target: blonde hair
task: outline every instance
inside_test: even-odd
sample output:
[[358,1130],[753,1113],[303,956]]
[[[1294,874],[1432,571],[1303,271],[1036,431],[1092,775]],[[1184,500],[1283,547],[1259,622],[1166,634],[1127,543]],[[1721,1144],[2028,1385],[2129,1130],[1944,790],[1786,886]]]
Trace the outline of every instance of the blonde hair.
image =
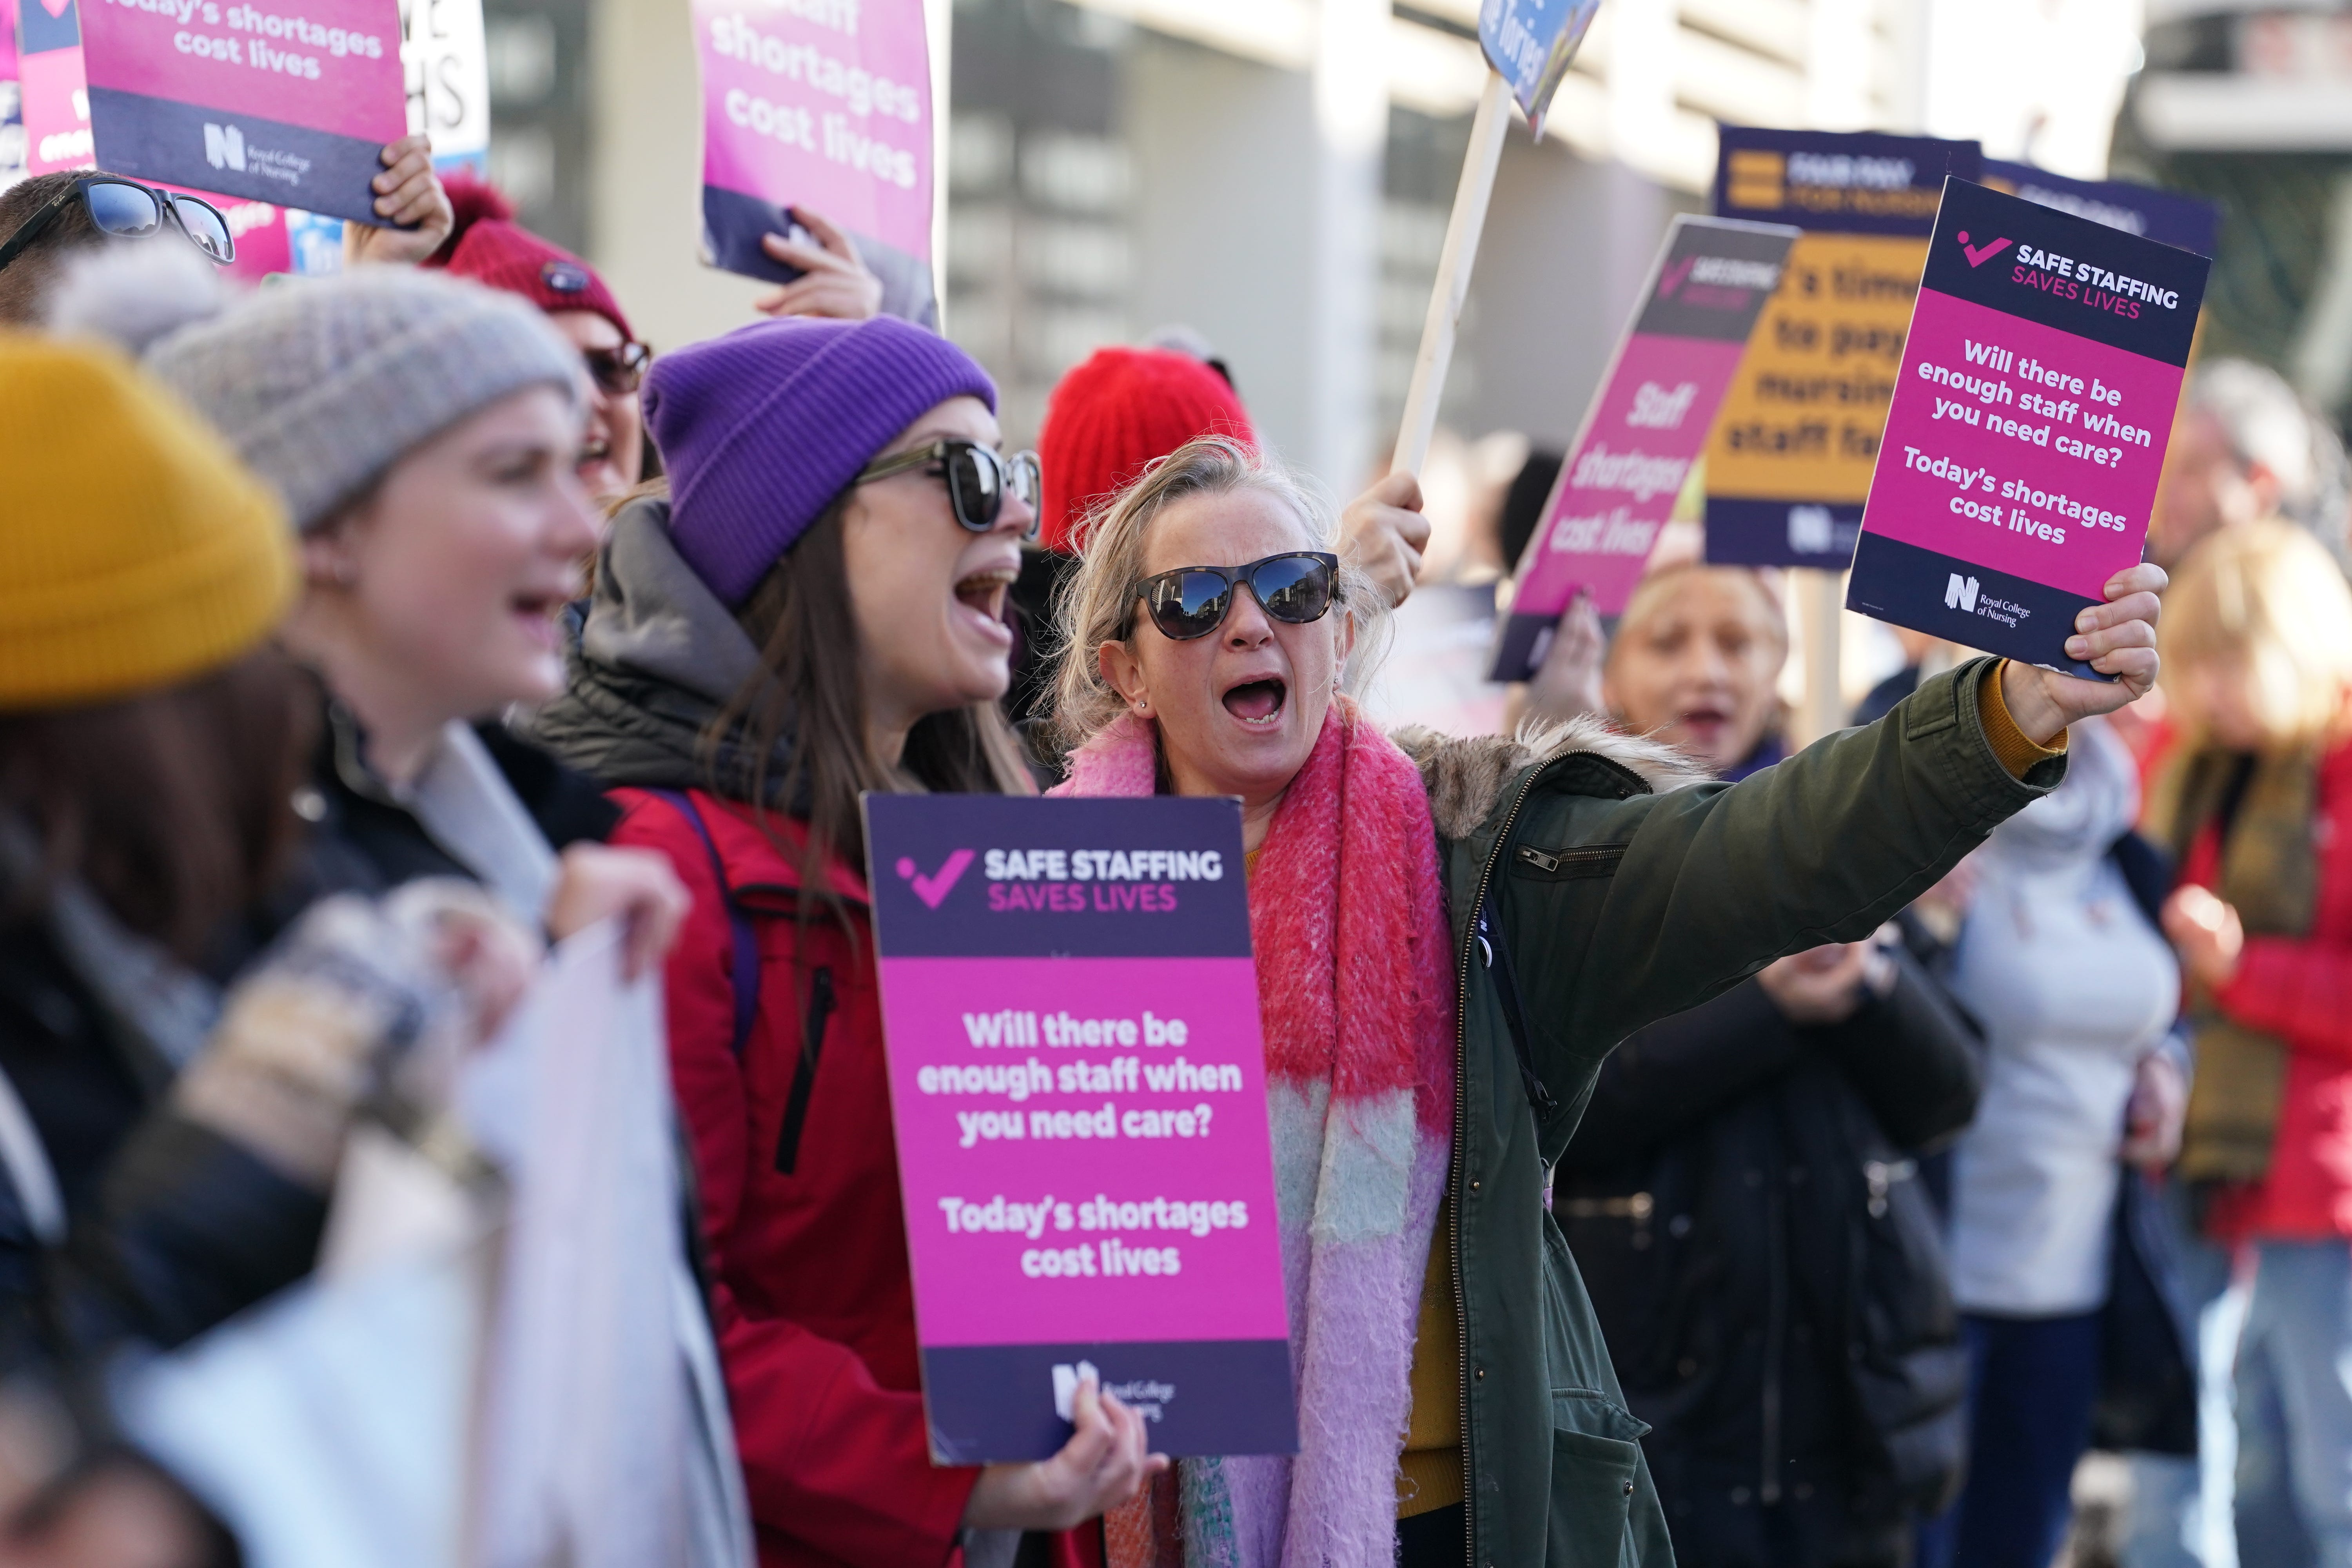
[[2335,738],[2344,729],[2347,695],[2352,695],[2352,590],[2326,550],[2305,530],[2283,521],[2266,521],[2214,532],[2191,550],[2165,601],[2158,643],[2168,688],[2181,712],[2186,738],[2192,747],[2207,743],[2208,719],[2195,709],[2194,683],[2183,678],[2201,665],[2223,659],[2241,660],[2250,683],[2252,710],[2270,749],[2286,750]]
[[[1323,497],[1269,457],[1227,436],[1204,436],[1149,466],[1139,479],[1082,521],[1075,534],[1082,560],[1055,597],[1055,698],[1052,731],[1058,743],[1075,751],[1126,710],[1126,702],[1100,673],[1098,651],[1106,643],[1127,642],[1132,636],[1150,527],[1171,504],[1191,498],[1255,491],[1274,498],[1297,519],[1306,549],[1339,551],[1339,516]],[[1369,579],[1343,556],[1337,578],[1334,609],[1353,618],[1360,646],[1381,629],[1385,613]]]

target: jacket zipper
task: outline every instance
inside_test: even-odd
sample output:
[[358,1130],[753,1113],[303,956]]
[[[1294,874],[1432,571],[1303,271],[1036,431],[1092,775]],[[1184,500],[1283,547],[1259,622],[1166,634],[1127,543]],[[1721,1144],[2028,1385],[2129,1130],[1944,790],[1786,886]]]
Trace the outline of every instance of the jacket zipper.
[[1475,1536],[1475,1494],[1472,1458],[1471,1382],[1470,1346],[1462,1258],[1465,1123],[1461,1099],[1466,1069],[1466,1019],[1473,953],[1477,941],[1478,918],[1496,870],[1527,798],[1549,768],[1548,764],[1532,773],[1514,798],[1483,868],[1468,919],[1458,970],[1456,1068],[1454,1083],[1454,1139],[1450,1162],[1449,1199],[1452,1222],[1449,1244],[1458,1338],[1460,1405],[1465,1494],[1465,1548],[1466,1568],[1476,1568]]
[[787,1104],[774,1162],[775,1170],[786,1175],[793,1173],[825,1030],[836,1003],[830,967],[819,966],[814,971],[799,1060]]

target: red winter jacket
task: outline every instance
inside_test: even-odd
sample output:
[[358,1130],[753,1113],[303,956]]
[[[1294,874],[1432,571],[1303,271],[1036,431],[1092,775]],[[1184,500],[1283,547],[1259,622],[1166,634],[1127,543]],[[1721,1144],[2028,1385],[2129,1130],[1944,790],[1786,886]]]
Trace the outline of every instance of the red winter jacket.
[[[2322,761],[2312,837],[2320,865],[2312,927],[2305,937],[2249,936],[2237,973],[2214,1000],[2224,1015],[2240,1025],[2274,1036],[2290,1047],[2284,1099],[2270,1170],[2263,1181],[2222,1194],[2208,1220],[2216,1236],[2315,1239],[2352,1236],[2352,743],[2337,747]],[[2210,888],[2219,881],[2219,829],[2210,826],[2189,847],[2183,879]]]
[[709,854],[692,825],[665,798],[626,788],[613,794],[627,814],[610,842],[650,846],[666,852],[695,900],[666,972],[669,1048],[675,1093],[694,1141],[723,1361],[762,1568],[934,1568],[948,1562],[977,1469],[934,1468],[929,1456],[870,932],[862,879],[837,864],[832,880],[855,915],[856,950],[837,921],[811,920],[800,971],[793,966],[797,868],[740,810],[698,791],[692,794],[740,902],[751,914],[761,958],[756,1015],[740,1061],[731,1047],[736,1026],[732,930]]

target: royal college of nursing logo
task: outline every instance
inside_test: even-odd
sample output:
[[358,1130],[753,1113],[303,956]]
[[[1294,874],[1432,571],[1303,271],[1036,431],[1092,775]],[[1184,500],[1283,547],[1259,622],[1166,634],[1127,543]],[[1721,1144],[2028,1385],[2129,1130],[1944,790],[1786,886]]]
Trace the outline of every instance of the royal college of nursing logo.
[[1975,614],[1979,591],[1979,581],[1973,576],[1964,577],[1958,573],[1950,574],[1944,599],[1947,607],[1957,609],[1967,614]]

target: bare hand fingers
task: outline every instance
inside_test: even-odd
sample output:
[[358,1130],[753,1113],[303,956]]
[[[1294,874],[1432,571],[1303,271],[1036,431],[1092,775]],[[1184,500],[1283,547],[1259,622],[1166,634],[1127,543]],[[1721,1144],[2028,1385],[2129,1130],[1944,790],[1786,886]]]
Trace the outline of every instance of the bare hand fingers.
[[2168,584],[2168,575],[2161,567],[2151,562],[2142,562],[2116,574],[2105,585],[2105,595],[2111,601],[2141,593],[2159,595]]
[[858,265],[859,259],[854,242],[842,231],[821,215],[797,205],[791,209],[793,217],[814,237],[824,251],[853,267]]
[[2088,632],[2115,626],[2135,621],[2144,622],[2153,628],[2160,616],[2161,602],[2153,591],[2141,590],[2133,592],[2102,605],[2088,606],[2078,614],[2074,623],[2076,632]]
[[822,273],[843,270],[850,265],[835,255],[822,249],[800,244],[778,234],[771,233],[761,237],[762,250],[771,258],[805,272]]

